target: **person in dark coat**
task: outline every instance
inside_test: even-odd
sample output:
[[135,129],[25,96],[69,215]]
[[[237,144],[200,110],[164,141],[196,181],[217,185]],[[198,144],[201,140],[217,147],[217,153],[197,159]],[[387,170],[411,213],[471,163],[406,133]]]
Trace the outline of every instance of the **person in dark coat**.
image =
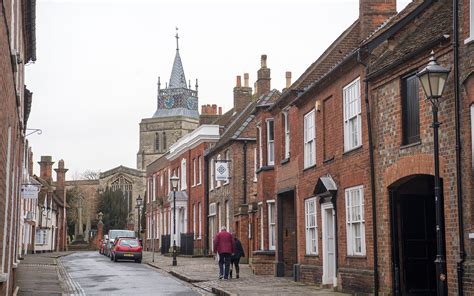
[[[220,232],[215,236],[214,241],[214,251],[218,254],[219,258],[219,279],[222,279],[223,276],[227,281],[229,274],[229,272],[231,257],[235,252],[235,246],[232,235],[227,231],[225,226],[223,226]],[[223,267],[225,263],[225,268]]]
[[239,273],[240,269],[239,267],[240,259],[241,257],[245,257],[244,251],[241,243],[235,235],[234,236],[234,246],[235,251],[234,256],[233,254],[231,258],[230,273],[230,278],[232,278],[232,270],[233,266],[235,266],[236,276],[237,280],[239,277]]

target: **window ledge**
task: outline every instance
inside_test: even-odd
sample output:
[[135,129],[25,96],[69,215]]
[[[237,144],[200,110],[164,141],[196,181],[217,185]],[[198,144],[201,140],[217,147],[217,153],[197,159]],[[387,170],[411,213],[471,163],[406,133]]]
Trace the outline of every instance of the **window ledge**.
[[279,163],[282,165],[287,164],[290,160],[290,158],[286,158],[284,159]]
[[358,146],[349,150],[345,151],[344,150],[343,156],[349,155],[361,149],[362,149],[363,146],[361,145],[359,146]]
[[316,164],[314,164],[310,166],[304,168],[303,171],[304,172],[308,170],[312,169],[316,167]]
[[263,171],[265,171],[274,170],[274,166],[272,165],[269,166],[268,164],[267,166],[263,166],[259,168],[256,172],[258,174]]
[[319,258],[319,255],[317,254],[305,254],[304,257],[307,258]]
[[400,149],[405,149],[416,146],[421,145],[421,141],[420,140],[413,143],[407,144],[401,146]]
[[275,255],[275,251],[273,250],[258,250],[253,252],[254,255],[266,255],[273,256]]
[[334,154],[333,156],[324,160],[323,159],[323,164],[329,163],[330,162],[334,160],[335,158]]
[[365,255],[347,255],[346,258],[351,259],[367,259],[367,256]]
[[469,44],[474,42],[474,38],[473,36],[469,36],[468,38],[464,40],[464,44]]

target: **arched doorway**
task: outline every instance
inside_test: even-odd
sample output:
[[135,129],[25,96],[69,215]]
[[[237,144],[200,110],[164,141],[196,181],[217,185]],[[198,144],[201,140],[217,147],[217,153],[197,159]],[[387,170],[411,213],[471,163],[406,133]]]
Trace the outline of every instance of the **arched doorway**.
[[434,189],[434,177],[430,175],[413,175],[399,180],[389,187],[391,212],[392,250],[393,282],[395,295],[436,295],[436,274],[435,263],[437,247],[436,242],[436,223]]

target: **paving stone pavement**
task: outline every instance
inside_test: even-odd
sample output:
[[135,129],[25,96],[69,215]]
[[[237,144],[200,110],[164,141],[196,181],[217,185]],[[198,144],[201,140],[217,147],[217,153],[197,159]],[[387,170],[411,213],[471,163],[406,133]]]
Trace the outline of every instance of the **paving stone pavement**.
[[164,256],[156,252],[152,263],[152,252],[144,252],[143,262],[166,271],[175,276],[192,284],[210,294],[227,295],[348,295],[321,288],[315,285],[309,285],[293,281],[292,278],[285,278],[270,276],[257,276],[253,274],[248,264],[240,264],[240,279],[222,280],[218,280],[218,267],[217,263],[213,258],[207,257],[188,257],[178,256],[177,261],[177,266],[172,266],[172,258],[168,256]]
[[57,259],[63,256],[70,254],[72,252],[56,252],[52,253],[29,254],[24,257],[18,265],[16,275],[15,286],[19,288],[17,295],[24,296],[30,295],[45,296],[62,295],[64,288],[62,280],[60,278],[59,271],[60,267],[58,265]]

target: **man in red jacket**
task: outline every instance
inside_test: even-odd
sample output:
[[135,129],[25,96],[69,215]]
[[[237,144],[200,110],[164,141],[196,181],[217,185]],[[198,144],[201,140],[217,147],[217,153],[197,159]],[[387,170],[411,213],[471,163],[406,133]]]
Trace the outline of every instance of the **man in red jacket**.
[[[223,276],[226,281],[229,275],[230,263],[231,256],[235,253],[235,248],[233,238],[231,234],[227,231],[225,226],[223,226],[220,232],[215,236],[214,241],[214,252],[218,253],[219,257],[219,279],[222,279]],[[225,263],[225,269],[223,269]]]

